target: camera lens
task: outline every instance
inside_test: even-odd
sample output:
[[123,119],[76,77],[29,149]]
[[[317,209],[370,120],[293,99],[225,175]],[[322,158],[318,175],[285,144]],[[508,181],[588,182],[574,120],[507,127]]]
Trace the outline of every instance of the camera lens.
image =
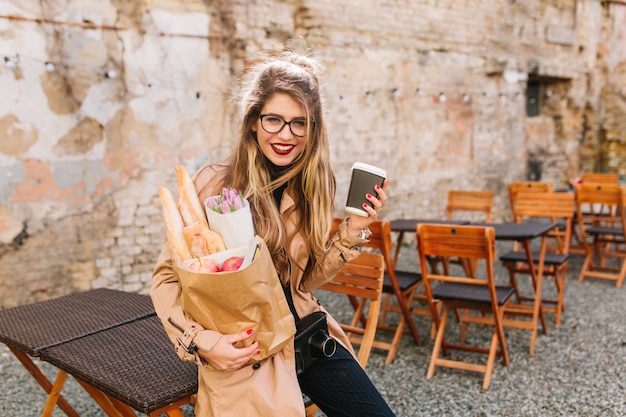
[[323,330],[319,330],[312,334],[309,340],[311,355],[316,358],[327,357],[331,357],[335,353],[336,349],[336,341],[332,338]]

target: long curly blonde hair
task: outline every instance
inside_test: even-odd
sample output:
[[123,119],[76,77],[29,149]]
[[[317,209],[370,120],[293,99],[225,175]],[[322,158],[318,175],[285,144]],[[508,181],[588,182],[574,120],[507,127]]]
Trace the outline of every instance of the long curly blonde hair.
[[[286,236],[272,192],[286,183],[286,190],[296,203],[287,215],[296,219],[298,231],[310,247],[310,257],[307,265],[297,265],[302,269],[313,268],[320,262],[325,250],[330,231],[336,187],[336,179],[330,163],[329,140],[323,107],[323,99],[320,89],[319,75],[324,68],[305,50],[300,52],[289,46],[278,56],[265,55],[245,72],[236,95],[242,119],[237,146],[225,174],[224,183],[241,191],[250,203],[257,234],[265,239],[277,270],[283,281],[288,279],[289,264],[288,255],[285,250],[293,236]],[[272,179],[266,159],[258,145],[256,134],[251,128],[257,122],[264,104],[276,93],[285,93],[301,104],[305,110],[307,122],[306,146],[304,152],[284,171],[276,178]]]

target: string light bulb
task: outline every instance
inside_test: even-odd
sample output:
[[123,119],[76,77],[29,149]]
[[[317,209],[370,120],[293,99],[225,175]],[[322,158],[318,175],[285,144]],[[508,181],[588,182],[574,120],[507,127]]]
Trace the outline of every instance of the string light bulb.
[[438,95],[439,102],[443,102],[442,103],[447,101],[447,98],[443,92],[440,92],[439,97]]
[[[4,67],[12,71],[17,72],[21,70],[25,63],[35,62],[39,67],[50,74],[60,69],[69,67],[60,62],[55,63],[47,59],[42,59],[16,53],[4,55],[0,57],[0,70],[4,61]],[[91,82],[92,78],[85,78],[89,72],[96,73],[98,77],[109,79],[117,79],[119,75],[116,69],[107,69],[103,70],[92,67],[76,65],[71,69],[78,69],[77,73],[77,77],[85,80],[85,82]],[[159,91],[170,91],[174,90],[179,91],[180,87],[162,80],[156,80],[154,81],[141,83],[142,87],[154,92]],[[188,93],[197,100],[201,99],[202,95],[207,94],[222,97],[225,92],[220,88],[215,88],[208,92],[192,91]],[[19,77],[23,77],[20,72]]]
[[5,64],[8,68],[12,68],[12,69],[17,67],[19,62],[19,56],[16,55],[14,58],[7,56],[4,57]]

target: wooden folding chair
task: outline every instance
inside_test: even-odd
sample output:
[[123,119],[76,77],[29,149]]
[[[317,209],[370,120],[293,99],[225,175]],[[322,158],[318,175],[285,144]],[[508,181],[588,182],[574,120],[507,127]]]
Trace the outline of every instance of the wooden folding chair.
[[522,192],[526,193],[531,192],[554,192],[553,184],[548,182],[534,181],[517,181],[515,182],[511,182],[508,187],[510,208],[514,217],[515,215],[513,211],[518,193]]
[[[552,183],[547,182],[535,181],[518,181],[509,183],[509,200],[511,212],[514,219],[515,217],[514,208],[518,193],[537,193],[554,192],[554,188]],[[519,243],[515,241],[514,250],[520,250]],[[573,228],[572,231],[573,234]]]
[[581,183],[586,184],[608,184],[619,185],[619,173],[593,173],[587,172],[582,174],[581,179]]
[[[503,326],[503,317],[506,306],[515,291],[512,287],[495,286],[494,263],[496,254],[494,229],[490,227],[420,224],[416,229],[423,280],[426,292],[437,331],[427,375],[428,380],[433,377],[437,366],[476,372],[484,374],[482,389],[486,390],[489,386],[496,356],[500,354],[504,365],[508,365],[509,361]],[[459,320],[463,324],[478,324],[492,326],[493,330],[489,347],[487,348],[461,341],[457,344],[448,343],[445,337],[447,321],[451,310],[460,311]],[[477,262],[484,260],[484,278],[469,277],[462,274],[451,275],[439,273],[432,269],[428,271],[427,256],[454,257],[465,259],[471,259]],[[474,362],[467,362],[462,359],[446,359],[438,357],[442,349],[446,355],[448,349],[455,349],[488,355],[486,364],[482,365]],[[442,303],[442,312],[440,317],[436,307],[437,301]]]
[[[339,321],[340,325],[347,335],[350,341],[357,350],[357,359],[360,365],[365,369],[374,343],[377,327],[381,303],[385,269],[383,255],[376,253],[362,253],[358,258],[346,264],[332,280],[318,289],[346,295],[356,302],[356,308],[350,320]],[[307,416],[312,416],[318,409],[314,403],[306,406]],[[361,319],[367,317],[364,325]],[[334,319],[338,319],[339,315],[333,315]]]
[[[450,190],[447,195],[446,214],[446,218],[450,220],[457,218],[464,215],[468,215],[473,216],[467,220],[488,222],[491,221],[494,194],[492,191],[480,190]],[[475,214],[478,214],[478,218],[476,218]]]
[[[615,173],[596,173],[588,172],[581,175],[581,183],[586,185],[593,184],[606,184],[619,185],[619,174]],[[578,221],[576,221],[573,228],[572,235],[572,241],[570,249],[571,253],[586,255],[586,247],[583,241],[583,235],[578,225]],[[587,206],[585,204],[580,213],[583,217],[583,222],[586,227],[592,224],[594,215],[593,211],[597,212],[598,208],[592,210]],[[588,245],[591,242],[587,242]]]
[[[364,247],[372,249],[383,256],[385,264],[385,274],[383,287],[384,301],[381,307],[381,312],[377,329],[393,333],[392,341],[388,342],[378,339],[374,341],[373,348],[387,350],[386,364],[392,363],[398,350],[401,338],[408,325],[408,332],[413,338],[416,344],[420,344],[421,342],[413,317],[412,305],[414,300],[420,296],[416,294],[422,285],[420,272],[402,271],[397,271],[394,265],[392,255],[393,246],[390,223],[385,220],[377,220],[369,226],[372,236]],[[389,312],[400,313],[397,324],[393,324],[388,321]],[[339,223],[346,220],[342,218],[335,218],[333,222],[333,230],[337,230]],[[431,316],[427,309],[415,309],[416,313]],[[352,298],[355,309],[356,304]]]
[[[365,369],[375,338],[382,299],[382,292],[385,269],[383,255],[376,253],[362,253],[358,258],[346,264],[333,280],[323,285],[320,289],[353,297],[357,300],[358,304],[353,316],[348,322],[340,322],[340,326],[346,333],[352,344],[358,346],[357,359],[361,366]],[[361,325],[361,317],[367,317],[365,325]]]
[[[450,190],[447,195],[446,212],[446,219],[451,220],[460,219],[481,222],[491,222],[494,194],[492,191],[478,190]],[[432,268],[437,268],[438,263],[442,265],[445,274],[447,274],[450,262],[461,265],[466,269],[466,273],[471,276],[472,261],[462,261],[458,259],[454,259],[435,257],[429,257],[428,260]]]
[[[580,283],[587,277],[614,280],[618,289],[622,286],[626,272],[626,252],[624,232],[626,228],[626,191],[618,185],[610,184],[587,184],[583,183],[576,186],[577,222],[582,235],[586,255],[579,278]],[[617,261],[617,266],[613,265],[610,261]]]
[[[564,290],[568,265],[572,226],[575,209],[574,193],[536,192],[521,192],[516,195],[513,208],[514,222],[520,223],[526,220],[537,220],[546,219],[553,222],[559,222],[559,226],[549,234],[552,241],[546,250],[543,274],[554,278],[557,292],[556,300],[550,299],[542,299],[543,311],[555,314],[555,322],[558,326],[561,321],[561,315],[564,308]],[[525,252],[518,247],[501,256],[500,259],[508,270],[511,284],[515,289],[518,302],[525,302],[534,301],[534,297],[524,296],[518,285],[516,274],[529,274],[528,260]],[[536,266],[539,260],[539,252],[531,253]]]

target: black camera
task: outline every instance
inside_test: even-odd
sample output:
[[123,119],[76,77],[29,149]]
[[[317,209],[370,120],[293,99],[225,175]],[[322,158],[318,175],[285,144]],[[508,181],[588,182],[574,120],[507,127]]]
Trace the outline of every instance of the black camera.
[[328,329],[326,313],[318,311],[308,315],[300,320],[296,324],[295,347],[296,370],[299,375],[311,365],[317,358],[326,357],[330,357],[336,352],[336,341],[328,335]]

